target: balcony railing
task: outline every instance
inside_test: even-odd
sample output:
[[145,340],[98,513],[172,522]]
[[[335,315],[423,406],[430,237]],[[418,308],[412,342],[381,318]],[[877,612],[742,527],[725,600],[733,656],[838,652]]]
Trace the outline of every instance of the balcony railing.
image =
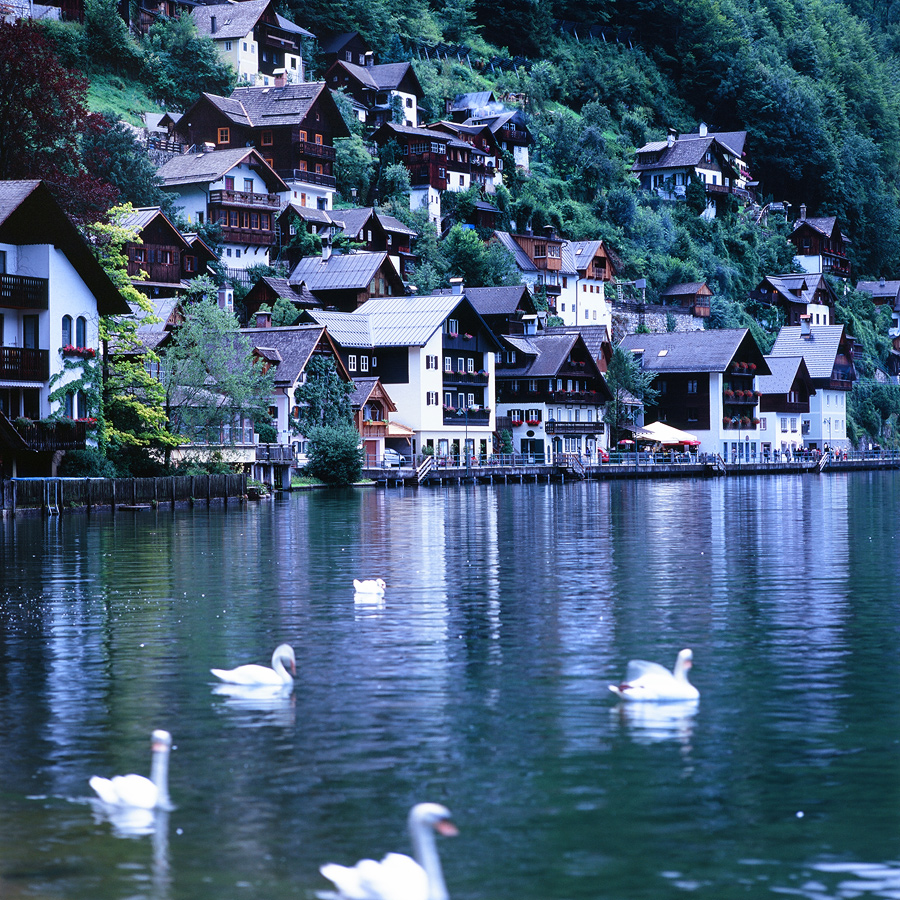
[[443,385],[473,384],[485,386],[488,385],[489,377],[487,373],[475,372],[450,372],[444,371],[443,376]]
[[[490,421],[490,410],[486,409],[468,409],[468,425],[473,426],[488,425]],[[445,409],[443,413],[443,425],[458,425],[463,428],[466,423],[466,414],[455,410]]]
[[33,451],[49,451],[82,449],[86,447],[88,431],[96,427],[96,423],[77,421],[42,422],[37,421],[26,424],[14,423],[15,429]]
[[303,156],[308,156],[321,158],[331,160],[335,160],[335,150],[333,146],[306,141],[296,141],[295,146],[298,153]]
[[49,279],[9,274],[1,274],[0,279],[0,307],[24,309],[47,310],[49,306]]
[[47,381],[49,377],[49,351],[44,350],[8,347],[0,347],[0,381],[11,381],[15,380],[41,382]]
[[385,438],[387,421],[374,421],[370,420],[362,423],[359,430],[363,438]]
[[255,455],[257,462],[267,462],[280,463],[292,465],[296,462],[296,456],[292,445],[274,444],[269,443],[257,445]]
[[536,404],[543,403],[549,403],[569,405],[579,404],[600,405],[606,403],[606,398],[595,391],[533,391],[522,389],[518,391],[513,391],[508,387],[500,385],[497,392],[499,401],[506,402],[525,403],[525,401]]
[[210,205],[227,205],[233,207],[276,209],[280,209],[280,201],[277,193],[263,194],[243,191],[229,190],[210,191]]
[[581,435],[593,433],[603,433],[605,426],[603,422],[596,421],[592,422],[559,422],[551,420],[545,423],[545,432],[549,435]]
[[299,169],[291,169],[287,170],[278,170],[278,175],[286,181],[295,181],[320,186],[334,188],[336,184],[335,176],[331,175],[321,174]]
[[234,243],[258,246],[269,246],[274,242],[275,236],[273,231],[256,230],[250,229],[235,228],[228,226],[222,226],[223,240],[228,243]]

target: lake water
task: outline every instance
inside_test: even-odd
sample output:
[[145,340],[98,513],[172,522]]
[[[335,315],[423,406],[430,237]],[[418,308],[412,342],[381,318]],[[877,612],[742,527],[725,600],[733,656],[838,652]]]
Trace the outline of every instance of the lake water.
[[[900,898],[900,478],[889,473],[656,482],[472,486],[458,488],[298,494],[255,505],[27,519],[0,524],[0,897],[81,900],[205,900],[311,898],[328,887],[317,867],[410,848],[404,821],[411,804],[428,799],[448,805],[462,833],[439,844],[452,900],[661,900],[665,898]],[[89,804],[88,776],[149,772],[149,733],[160,726],[173,732],[170,791],[176,808],[136,835]],[[671,665],[682,647],[694,649],[693,680],[702,693],[697,711],[619,706],[608,689],[635,656]],[[295,646],[299,674],[291,698],[250,701],[216,695],[208,668],[267,661],[282,640]],[[352,578],[382,576],[389,584],[383,605],[354,602]]]

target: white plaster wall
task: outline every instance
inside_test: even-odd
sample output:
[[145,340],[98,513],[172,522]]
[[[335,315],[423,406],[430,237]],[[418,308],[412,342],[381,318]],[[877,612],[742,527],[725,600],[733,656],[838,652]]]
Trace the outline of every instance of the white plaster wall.
[[[392,98],[396,96],[401,99],[403,106],[403,111],[405,119],[404,124],[413,127],[418,127],[418,120],[417,99],[415,95],[399,91],[391,91],[390,95]],[[406,105],[408,100],[412,102],[410,108]]]

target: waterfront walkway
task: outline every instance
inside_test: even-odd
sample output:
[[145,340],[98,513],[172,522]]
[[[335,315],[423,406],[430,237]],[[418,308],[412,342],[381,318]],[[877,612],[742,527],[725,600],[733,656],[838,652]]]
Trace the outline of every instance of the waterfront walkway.
[[384,486],[457,484],[467,482],[491,483],[668,478],[725,477],[761,475],[818,474],[867,470],[900,469],[900,452],[875,452],[869,451],[825,456],[806,455],[774,461],[756,460],[727,463],[720,456],[670,453],[613,453],[607,462],[589,462],[572,454],[560,454],[550,463],[535,461],[535,457],[519,454],[495,456],[487,460],[470,459],[468,464],[456,459],[437,461],[421,456],[411,465],[393,468],[365,467],[363,477]]

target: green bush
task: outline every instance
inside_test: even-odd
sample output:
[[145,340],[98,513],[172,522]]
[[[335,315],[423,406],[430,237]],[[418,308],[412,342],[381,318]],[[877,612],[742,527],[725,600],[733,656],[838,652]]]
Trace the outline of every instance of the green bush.
[[58,468],[58,474],[62,477],[94,477],[115,478],[117,474],[116,466],[110,461],[102,451],[96,448],[86,448],[81,450],[74,450],[66,452]]
[[352,425],[337,425],[335,426],[319,426],[309,429],[307,436],[309,440],[307,472],[329,485],[347,485],[359,481],[362,473],[362,453],[359,447],[359,433]]

